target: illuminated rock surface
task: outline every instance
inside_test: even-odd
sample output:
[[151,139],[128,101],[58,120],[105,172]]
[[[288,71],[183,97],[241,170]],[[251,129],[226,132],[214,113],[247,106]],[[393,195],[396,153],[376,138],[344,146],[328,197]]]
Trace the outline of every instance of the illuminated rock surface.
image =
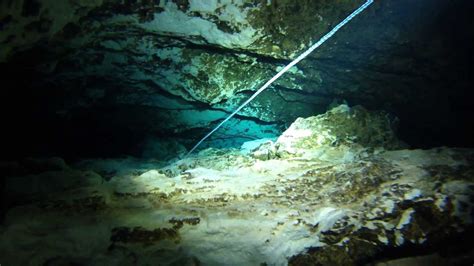
[[[8,198],[19,199],[7,213],[1,231],[0,256],[4,264],[63,264],[110,265],[114,264],[161,265],[261,265],[309,265],[354,265],[381,259],[390,250],[402,252],[406,249],[421,250],[419,254],[443,252],[442,259],[448,262],[470,262],[458,257],[459,253],[470,251],[468,246],[451,253],[438,247],[448,243],[459,248],[453,239],[472,230],[474,205],[474,151],[469,149],[438,148],[429,150],[384,149],[383,144],[393,149],[396,137],[372,146],[370,141],[357,143],[355,136],[364,130],[375,130],[384,136],[394,136],[383,123],[374,123],[379,114],[342,105],[321,116],[297,120],[275,143],[305,143],[309,140],[288,132],[303,128],[308,131],[307,138],[324,129],[335,128],[343,115],[355,126],[338,131],[327,131],[325,137],[331,141],[313,142],[305,147],[296,145],[302,153],[285,153],[285,159],[276,156],[262,160],[251,157],[252,151],[208,149],[190,157],[161,165],[157,162],[128,159],[118,160],[87,160],[71,168],[58,159],[26,161],[22,163],[30,165],[31,173],[15,173],[15,169],[27,169],[18,165],[9,165],[12,176],[7,179]],[[371,118],[373,128],[365,128],[357,113]]]
[[[256,1],[166,0],[157,1],[81,0],[62,1],[46,0],[6,1],[0,2],[0,71],[6,93],[2,105],[6,112],[20,113],[18,119],[6,117],[8,139],[18,138],[17,142],[5,141],[9,152],[19,153],[19,144],[26,153],[36,152],[42,155],[52,149],[68,156],[109,156],[102,150],[151,158],[169,158],[180,151],[181,145],[189,148],[211,127],[232,111],[254,91],[297,55],[314,43],[364,1],[341,0],[333,1],[301,0]],[[278,137],[297,117],[306,117],[324,113],[334,104],[362,105],[371,110],[384,110],[398,116],[404,123],[400,131],[405,141],[417,147],[427,148],[445,145],[458,146],[467,141],[473,146],[470,136],[474,135],[472,123],[459,123],[472,117],[468,94],[472,83],[471,67],[474,38],[471,13],[472,3],[468,1],[422,0],[414,4],[409,1],[378,0],[308,57],[284,75],[240,113],[216,138],[204,143],[205,147],[239,147],[241,143],[254,139]],[[98,151],[91,151],[73,143],[80,136],[95,142]],[[171,147],[161,152],[143,151],[148,144]],[[42,137],[30,144],[26,132],[33,131]],[[45,148],[37,143],[46,141],[51,144]],[[431,131],[430,137],[425,137],[425,131]],[[455,31],[448,25],[457,24]]]
[[366,0],[5,0],[0,2],[0,101],[2,128],[0,163],[0,265],[366,265],[402,265],[419,264],[472,265],[474,162],[474,121],[473,94],[474,0],[378,0],[251,102],[188,158],[182,157],[203,136],[277,72]]

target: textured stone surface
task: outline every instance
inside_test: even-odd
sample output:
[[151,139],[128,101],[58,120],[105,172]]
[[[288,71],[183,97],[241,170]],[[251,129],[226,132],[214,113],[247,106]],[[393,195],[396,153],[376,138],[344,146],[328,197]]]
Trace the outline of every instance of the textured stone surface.
[[[23,193],[11,195],[4,223],[1,228],[0,256],[5,263],[29,263],[41,265],[46,263],[99,265],[122,264],[148,265],[158,262],[165,264],[242,265],[258,264],[279,265],[357,265],[405,254],[412,256],[439,252],[446,261],[469,261],[472,247],[464,245],[473,229],[474,193],[474,151],[470,149],[439,148],[428,150],[384,150],[382,145],[390,145],[397,141],[361,141],[357,144],[337,130],[341,119],[327,119],[344,117],[356,132],[375,130],[382,136],[392,136],[380,114],[341,105],[324,115],[296,121],[294,125],[304,126],[313,132],[330,127],[340,139],[340,145],[333,145],[332,141],[307,141],[305,152],[284,159],[276,157],[263,160],[250,156],[248,149],[207,149],[187,158],[166,163],[131,159],[115,160],[89,160],[71,167],[50,168],[52,160],[36,161],[47,166],[44,172],[6,177],[6,191],[19,191]],[[54,177],[55,186],[44,192],[14,181],[25,177],[37,184],[49,176]],[[301,137],[284,135],[288,143],[300,143]],[[373,123],[371,129],[360,123],[360,115]]]
[[[363,261],[369,261],[384,250],[448,241],[448,237],[471,227],[473,203],[468,195],[472,195],[472,151],[466,150],[439,149],[423,151],[400,150],[393,152],[372,153],[366,150],[350,151],[356,155],[352,160],[339,161],[326,158],[260,161],[241,155],[237,152],[210,151],[159,169],[127,175],[116,175],[107,183],[85,185],[51,193],[45,198],[45,194],[36,194],[35,203],[24,203],[11,209],[2,228],[1,256],[5,262],[22,260],[39,264],[60,259],[66,263],[108,264],[113,263],[126,263],[131,258],[140,265],[155,261],[170,263],[189,260],[194,260],[207,265],[225,261],[232,264],[262,263],[284,265],[291,256],[291,264],[351,265]],[[325,147],[320,149],[331,152],[335,158],[344,156],[345,151]],[[439,166],[452,173],[448,177],[442,173]],[[23,246],[26,241],[37,248]],[[310,246],[312,251],[304,255]]]
[[[74,125],[93,117],[92,124],[104,125],[116,132],[128,132],[122,141],[138,142],[134,138],[171,138],[188,148],[211,127],[232,111],[254,91],[293,58],[319,39],[327,31],[363,2],[346,0],[334,1],[174,1],[76,1],[25,0],[2,2],[0,10],[0,72],[5,75],[8,92],[5,98],[10,110],[18,106],[32,106],[24,120],[36,121],[35,113],[43,120],[54,121],[48,128]],[[369,109],[383,109],[397,115],[405,124],[401,132],[407,140],[429,146],[441,145],[440,140],[458,124],[456,120],[470,115],[465,93],[472,80],[469,67],[472,58],[470,50],[474,34],[463,26],[472,24],[468,12],[472,4],[460,1],[424,0],[418,2],[386,0],[375,2],[369,9],[357,17],[325,44],[277,81],[274,86],[255,99],[238,117],[244,125],[222,134],[229,136],[241,136],[249,123],[261,128],[252,138],[275,137],[298,117],[306,117],[322,113],[334,104],[346,102],[351,106],[360,104]],[[473,131],[469,124],[458,130],[461,138],[448,138],[448,144],[456,144],[456,139],[467,139]],[[231,141],[223,146],[237,146],[249,135]],[[433,131],[429,139],[422,135],[425,129]],[[24,103],[23,95],[30,95],[31,103]],[[453,24],[449,18],[454,14],[459,22]],[[456,31],[449,27],[456,24]]]
[[[0,239],[0,263],[7,265],[154,265],[158,262],[173,265],[213,265],[225,263],[236,265],[360,265],[365,263],[394,264],[440,260],[450,263],[471,264],[473,231],[474,157],[473,149],[445,148],[407,150],[394,134],[394,113],[404,125],[401,135],[421,146],[473,144],[471,89],[474,37],[472,23],[472,1],[452,0],[379,0],[269,88],[202,146],[214,146],[184,159],[177,158],[293,58],[317,40],[364,1],[261,0],[162,0],[158,1],[80,0],[8,0],[0,2],[0,52],[2,136],[2,157],[11,160],[0,163],[1,212]],[[70,166],[61,158],[12,160],[26,155],[51,156],[63,155],[75,159],[85,156],[121,156],[131,154],[153,159],[87,159]],[[242,149],[219,149],[214,147],[237,147],[250,140]],[[416,257],[391,261],[395,257]]]
[[365,147],[384,147],[388,149],[400,148],[402,145],[396,137],[396,130],[398,119],[383,112],[370,112],[360,106],[351,108],[346,105],[340,105],[330,110],[326,113],[318,116],[298,119],[278,138],[277,143],[285,149],[304,149],[308,150],[322,146],[333,146],[358,144]]
[[259,147],[251,150],[252,157],[261,159],[282,158],[296,156],[304,156],[304,154],[309,154],[314,157],[314,153],[318,148],[327,146],[332,147],[344,146],[382,148],[387,149],[399,149],[407,146],[397,139],[396,134],[398,119],[384,112],[370,112],[360,106],[351,108],[346,105],[340,105],[323,114],[306,118],[299,118],[285,130],[275,143],[268,141]]

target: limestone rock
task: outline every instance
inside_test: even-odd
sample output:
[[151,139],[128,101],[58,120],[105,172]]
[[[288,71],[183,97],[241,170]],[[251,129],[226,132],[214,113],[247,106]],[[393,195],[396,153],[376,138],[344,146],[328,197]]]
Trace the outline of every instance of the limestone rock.
[[[175,133],[190,136],[188,142],[195,142],[200,137],[190,133],[205,131],[233,110],[293,58],[314,43],[333,26],[357,7],[358,3],[349,0],[327,1],[287,1],[137,1],[99,0],[81,1],[26,0],[0,2],[0,62],[10,90],[19,94],[7,109],[24,104],[23,95],[39,94],[41,100],[52,99],[47,110],[37,110],[43,115],[57,122],[54,126],[75,122],[94,113],[94,122],[135,134],[167,136],[181,142]],[[423,1],[415,5],[408,14],[404,2],[376,1],[369,10],[354,20],[324,45],[284,75],[241,112],[239,118],[245,125],[227,135],[238,136],[249,124],[262,129],[250,138],[277,137],[280,130],[299,117],[308,117],[323,113],[332,101],[362,104],[371,109],[384,109],[396,113],[410,130],[416,130],[419,141],[423,141],[424,128],[443,120],[442,128],[448,133],[468,104],[462,102],[470,81],[463,78],[471,75],[460,74],[468,70],[471,43],[453,41],[460,39],[470,40],[470,29],[455,31],[456,37],[449,37],[452,31],[443,26],[450,24],[449,15],[470,20],[469,8],[470,2]],[[235,141],[228,136],[224,146],[239,147],[249,136]],[[467,126],[455,133],[469,139],[472,127]],[[450,55],[453,48],[459,51],[457,56]],[[458,103],[452,104],[443,99],[455,99]],[[116,147],[125,141],[117,141]],[[261,132],[273,131],[266,135]]]
[[299,149],[309,150],[323,146],[358,145],[365,147],[379,147],[389,149],[394,149],[404,147],[395,135],[396,125],[397,119],[390,117],[387,113],[381,112],[369,112],[365,108],[358,106],[351,108],[346,105],[341,105],[330,110],[324,114],[307,118],[299,118],[279,137],[276,143],[279,147],[279,151],[286,151],[290,153]]
[[[311,264],[334,265],[354,265],[373,260],[386,251],[421,246],[433,247],[432,253],[442,243],[460,237],[473,226],[472,214],[474,203],[469,195],[474,194],[473,165],[474,151],[466,149],[399,150],[389,151],[352,146],[333,147],[331,158],[310,153],[285,159],[257,160],[236,150],[209,149],[191,157],[174,162],[160,169],[151,169],[141,173],[136,171],[137,165],[128,164],[109,181],[101,184],[92,183],[84,187],[64,187],[64,192],[51,194],[32,202],[24,202],[9,209],[2,230],[0,254],[4,261],[43,263],[56,260],[62,263],[129,263],[131,253],[136,264],[146,264],[156,260],[165,263],[198,262],[204,264],[237,264],[306,265]],[[350,159],[338,159],[345,153],[352,153]],[[24,245],[25,241],[38,247],[34,249]],[[465,243],[457,241],[448,243],[453,246]]]
[[[299,118],[279,137],[275,143],[269,142],[262,145],[253,151],[253,157],[261,159],[284,158],[298,156],[309,153],[322,155],[331,157],[331,150],[348,151],[343,157],[348,158],[352,156],[350,150],[354,150],[360,147],[386,149],[394,149],[406,147],[395,135],[396,129],[397,118],[394,118],[383,112],[371,112],[362,107],[358,106],[351,108],[346,105],[340,105],[321,115],[305,118]],[[345,147],[350,145],[352,148]]]

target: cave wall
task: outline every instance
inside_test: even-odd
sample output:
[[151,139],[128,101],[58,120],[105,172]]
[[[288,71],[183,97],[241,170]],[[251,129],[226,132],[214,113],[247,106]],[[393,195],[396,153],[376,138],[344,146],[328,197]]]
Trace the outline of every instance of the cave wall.
[[[7,125],[5,143],[8,156],[35,153],[67,154],[71,156],[112,156],[122,154],[162,157],[188,148],[294,57],[308,47],[364,1],[275,1],[125,1],[83,0],[71,1],[25,0],[21,1],[1,1],[0,17],[0,67],[4,82],[2,114]],[[472,78],[473,23],[470,15],[473,5],[470,1],[448,1],[436,0],[408,1],[382,0],[375,3],[311,55],[286,74],[271,88],[258,97],[210,141],[205,145],[218,147],[237,146],[244,141],[265,137],[275,137],[295,119],[321,113],[338,103],[346,102],[352,105],[362,105],[370,109],[383,109],[399,117],[401,138],[416,148],[445,145],[458,146],[473,146],[470,102]]]

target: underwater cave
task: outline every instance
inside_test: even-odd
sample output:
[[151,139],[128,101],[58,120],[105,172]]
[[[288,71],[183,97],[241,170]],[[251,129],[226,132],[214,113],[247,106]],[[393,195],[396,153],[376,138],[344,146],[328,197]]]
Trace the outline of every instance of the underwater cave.
[[474,247],[468,243],[474,236],[474,90],[474,2],[467,0],[340,0],[336,1],[308,0],[0,0],[0,55],[2,136],[1,172],[0,265],[469,265],[474,262]]

